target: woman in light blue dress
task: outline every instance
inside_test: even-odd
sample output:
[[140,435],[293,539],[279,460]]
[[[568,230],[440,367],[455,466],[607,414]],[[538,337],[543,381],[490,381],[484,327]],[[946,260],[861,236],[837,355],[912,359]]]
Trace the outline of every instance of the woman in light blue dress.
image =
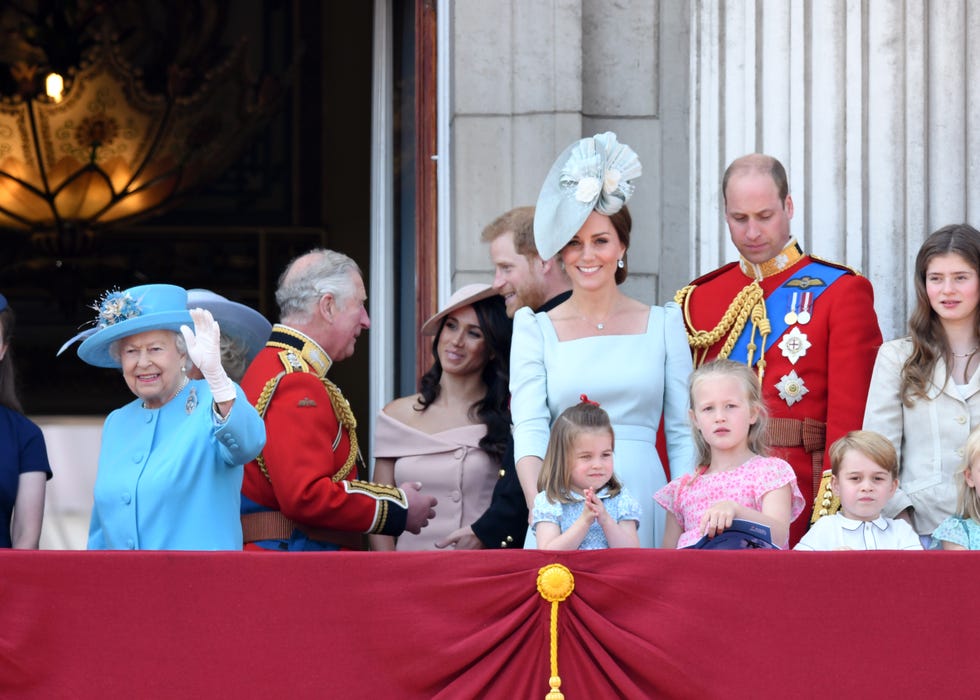
[[[208,311],[199,308],[188,311],[186,290],[173,285],[153,284],[107,293],[99,303],[96,329],[78,348],[78,356],[91,366],[119,368],[135,399],[108,415],[103,430],[88,543],[88,549],[171,550],[242,550],[240,510],[243,464],[260,453],[266,440],[263,421],[240,388],[228,376],[220,360],[220,328]],[[187,375],[192,362],[205,379],[191,380]]]
[[[646,305],[623,294],[618,287],[627,276],[626,258],[632,221],[625,203],[634,190],[631,180],[640,175],[640,163],[632,150],[616,141],[615,135],[609,132],[575,142],[561,154],[547,177],[537,203],[534,227],[537,250],[544,260],[558,254],[572,285],[572,297],[550,311],[536,314],[526,307],[515,314],[511,361],[512,412],[518,473],[529,507],[539,489],[537,480],[554,418],[585,394],[609,413],[615,432],[615,472],[641,505],[640,545],[654,548],[663,536],[664,512],[651,498],[668,480],[656,448],[658,426],[662,417],[672,478],[693,470],[693,443],[688,417],[688,378],[693,366],[679,307],[672,303],[663,307]],[[533,535],[524,546],[533,547]]]

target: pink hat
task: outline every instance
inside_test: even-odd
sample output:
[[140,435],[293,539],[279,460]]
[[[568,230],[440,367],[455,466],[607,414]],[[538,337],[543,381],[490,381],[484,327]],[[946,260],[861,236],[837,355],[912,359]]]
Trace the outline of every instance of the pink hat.
[[433,336],[438,332],[442,319],[455,310],[498,294],[489,284],[477,283],[464,286],[453,293],[443,308],[425,322],[421,328],[422,335]]

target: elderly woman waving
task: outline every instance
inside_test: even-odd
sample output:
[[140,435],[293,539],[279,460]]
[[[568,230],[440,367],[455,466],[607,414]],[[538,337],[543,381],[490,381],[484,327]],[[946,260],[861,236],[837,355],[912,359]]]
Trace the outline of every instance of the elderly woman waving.
[[[153,284],[107,293],[98,305],[97,330],[78,347],[80,359],[97,367],[118,367],[136,399],[111,413],[104,424],[88,544],[91,549],[241,550],[240,495],[244,464],[260,452],[265,442],[264,424],[239,387],[229,379],[220,363],[220,330],[210,313],[201,309],[187,310],[187,291],[174,285]],[[204,380],[189,380],[186,372],[193,363],[201,370]]]

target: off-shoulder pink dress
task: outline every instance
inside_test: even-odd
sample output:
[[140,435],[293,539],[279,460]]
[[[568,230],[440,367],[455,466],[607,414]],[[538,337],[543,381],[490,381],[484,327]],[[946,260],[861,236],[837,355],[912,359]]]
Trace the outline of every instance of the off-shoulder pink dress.
[[377,418],[374,437],[374,457],[395,459],[394,472],[396,485],[410,480],[423,483],[423,493],[437,497],[436,517],[417,535],[406,532],[397,539],[396,550],[435,550],[434,544],[462,526],[473,524],[489,507],[494,486],[499,477],[500,465],[479,447],[479,441],[486,435],[486,426],[482,424],[463,426],[432,434],[426,433],[406,425],[381,411]]

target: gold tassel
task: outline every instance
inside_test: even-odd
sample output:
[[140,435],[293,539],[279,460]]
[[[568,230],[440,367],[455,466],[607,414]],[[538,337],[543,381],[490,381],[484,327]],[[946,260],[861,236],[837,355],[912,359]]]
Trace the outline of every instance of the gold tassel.
[[564,700],[564,696],[560,690],[561,679],[558,673],[558,643],[557,639],[558,603],[569,597],[574,589],[574,578],[569,569],[560,564],[549,564],[539,570],[536,585],[538,591],[542,598],[551,603],[550,622],[550,672],[549,685],[550,689],[544,700]]
[[[752,281],[737,294],[716,326],[709,331],[694,330],[689,308],[689,299],[696,286],[689,285],[676,292],[674,301],[682,307],[687,328],[692,330],[688,334],[688,340],[693,352],[695,368],[704,362],[708,349],[724,337],[725,341],[717,354],[719,358],[727,358],[750,318],[756,305],[762,304],[762,317],[765,318],[764,293],[757,281]],[[764,335],[769,335],[766,329]]]
[[832,472],[831,470],[825,470],[822,474],[820,483],[814,498],[813,510],[810,523],[814,523],[823,516],[837,513],[840,508],[840,503],[839,498],[835,495],[830,487]]

